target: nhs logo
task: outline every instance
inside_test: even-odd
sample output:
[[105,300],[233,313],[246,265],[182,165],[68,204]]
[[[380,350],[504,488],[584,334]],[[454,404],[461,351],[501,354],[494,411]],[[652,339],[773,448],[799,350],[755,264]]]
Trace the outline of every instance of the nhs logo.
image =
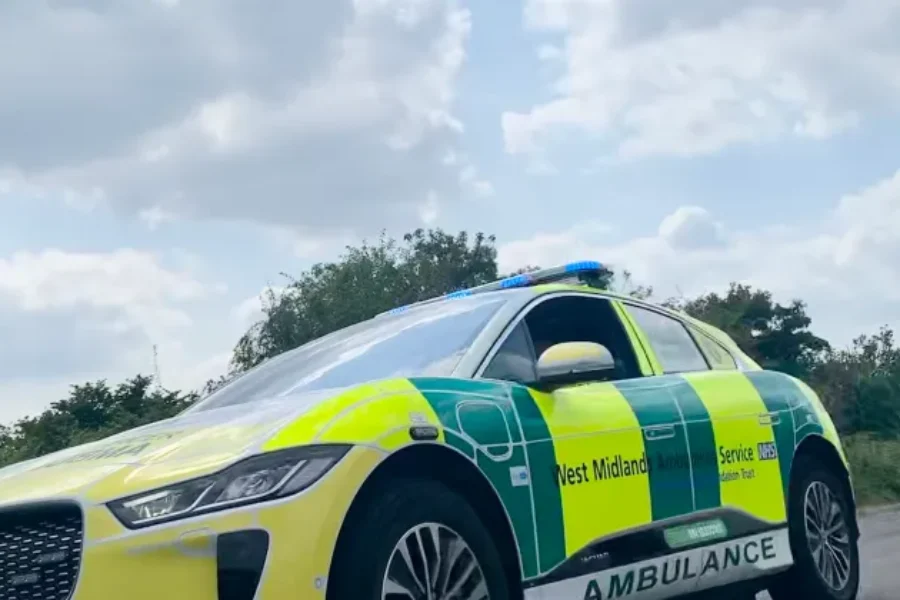
[[767,442],[763,443],[758,443],[758,452],[759,460],[763,461],[766,460],[774,460],[778,458],[778,454],[776,444],[773,442]]

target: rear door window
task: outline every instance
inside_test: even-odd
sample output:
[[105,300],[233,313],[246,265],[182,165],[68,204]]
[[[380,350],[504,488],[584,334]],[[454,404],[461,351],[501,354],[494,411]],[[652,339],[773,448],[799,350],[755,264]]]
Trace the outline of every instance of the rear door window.
[[709,370],[709,366],[694,340],[684,325],[680,322],[659,312],[626,303],[625,307],[636,323],[642,329],[655,353],[664,373],[678,373]]
[[692,332],[693,336],[710,365],[713,370],[737,370],[737,364],[732,355],[721,345],[706,335],[693,329]]

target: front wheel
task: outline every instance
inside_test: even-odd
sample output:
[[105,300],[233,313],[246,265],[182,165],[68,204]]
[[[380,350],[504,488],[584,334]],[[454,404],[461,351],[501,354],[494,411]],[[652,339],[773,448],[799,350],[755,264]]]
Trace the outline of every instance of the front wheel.
[[799,477],[791,489],[788,511],[791,545],[795,565],[768,590],[774,600],[790,600],[801,597],[810,600],[855,600],[859,590],[860,576],[858,541],[851,528],[852,504],[844,485],[835,475],[816,462],[807,461],[795,465]]
[[455,600],[461,598],[476,600],[509,600],[507,577],[498,551],[476,513],[463,498],[442,484],[431,481],[397,481],[386,487],[345,525],[347,538],[338,552],[328,585],[328,600]]

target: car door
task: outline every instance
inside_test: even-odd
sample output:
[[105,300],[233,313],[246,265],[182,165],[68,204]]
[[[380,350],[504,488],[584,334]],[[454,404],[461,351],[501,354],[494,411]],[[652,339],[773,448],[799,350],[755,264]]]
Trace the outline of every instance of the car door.
[[[525,430],[532,430],[532,421],[538,421],[546,432],[542,439],[526,434],[533,495],[540,574],[527,584],[551,596],[590,582],[590,574],[623,567],[651,556],[660,549],[653,543],[643,544],[627,533],[638,534],[654,522],[689,513],[693,510],[690,470],[676,466],[687,458],[686,433],[673,402],[644,375],[641,361],[617,306],[606,297],[581,295],[547,298],[524,314],[487,364],[481,377],[514,381],[512,395],[527,394],[516,405]],[[534,381],[535,348],[565,341],[591,341],[604,344],[623,365],[620,379],[561,388],[547,393],[524,387],[521,382]],[[653,582],[630,581],[636,592]],[[663,468],[652,470],[650,460],[659,460]],[[689,588],[693,582],[683,581],[680,587]],[[585,597],[583,588],[576,595]]]
[[[708,479],[696,484],[698,495],[709,497],[707,504],[714,504],[717,495],[721,506],[738,508],[758,519],[767,522],[784,522],[785,512],[782,477],[777,456],[775,429],[781,422],[780,415],[770,412],[753,382],[736,365],[723,348],[696,331],[692,334],[683,323],[660,312],[631,304],[626,308],[649,343],[657,367],[664,374],[677,374],[688,383],[701,402],[696,415],[686,415],[686,419],[710,420],[719,474],[718,480]],[[702,339],[706,352],[695,342]]]
[[[750,377],[738,370],[736,362],[725,349],[699,331],[693,331],[680,321],[648,307],[626,303],[626,309],[651,355],[650,362],[660,375],[655,378],[670,389],[684,420],[691,452],[695,511],[710,511],[722,519],[731,537],[759,534],[786,520],[783,476],[778,457],[777,436],[782,427],[781,414],[770,411]],[[718,570],[705,583],[704,588],[742,578],[763,565],[744,564],[745,569]],[[772,565],[784,558],[780,556],[771,558]]]

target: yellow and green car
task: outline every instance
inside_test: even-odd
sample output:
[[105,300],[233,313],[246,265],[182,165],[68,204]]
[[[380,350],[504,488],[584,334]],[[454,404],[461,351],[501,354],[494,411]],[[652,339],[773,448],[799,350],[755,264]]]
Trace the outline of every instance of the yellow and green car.
[[452,600],[673,598],[727,588],[733,598],[767,588],[774,599],[854,600],[859,586],[856,509],[847,463],[832,422],[812,389],[790,376],[760,369],[725,333],[683,314],[594,288],[601,265],[587,261],[522,275],[395,310],[279,355],[236,379],[172,419],[0,470],[0,599],[5,600]]

